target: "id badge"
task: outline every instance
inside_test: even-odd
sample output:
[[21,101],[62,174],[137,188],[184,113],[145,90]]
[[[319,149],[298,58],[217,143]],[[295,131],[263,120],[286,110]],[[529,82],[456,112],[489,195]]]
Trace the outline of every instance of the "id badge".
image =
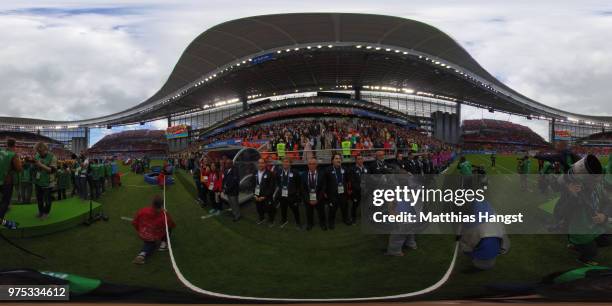
[[254,195],[259,196],[260,194],[260,186],[256,186],[255,189]]
[[208,188],[211,192],[214,188],[214,185],[211,181],[211,183],[209,183],[209,188]]
[[309,200],[311,201],[315,201],[317,200],[317,196],[315,191],[313,189],[309,194]]
[[36,174],[36,178],[38,181],[41,177],[41,176],[40,172],[37,172]]
[[288,188],[284,187],[283,186],[281,196],[284,197],[288,197]]
[[344,192],[344,186],[342,185],[338,185],[338,194],[343,194]]

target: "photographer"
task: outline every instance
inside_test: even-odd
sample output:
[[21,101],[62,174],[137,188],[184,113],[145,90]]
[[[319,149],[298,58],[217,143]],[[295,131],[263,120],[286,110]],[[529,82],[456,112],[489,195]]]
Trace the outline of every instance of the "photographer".
[[7,150],[0,150],[0,191],[3,195],[0,199],[0,221],[6,228],[14,229],[18,226],[15,222],[4,219],[11,201],[13,189],[13,174],[22,171],[22,167],[21,160],[15,152],[16,142],[14,139],[7,139]]
[[163,251],[167,250],[167,245],[166,222],[168,227],[168,234],[175,226],[175,224],[170,216],[163,207],[163,200],[161,196],[157,195],[153,199],[151,205],[140,209],[133,220],[132,223],[140,238],[143,242],[143,247],[133,261],[134,264],[144,264],[147,256],[149,256],[155,249],[159,243],[159,250]]
[[591,266],[599,264],[594,260],[598,253],[598,248],[608,246],[612,243],[607,233],[609,220],[609,216],[612,216],[612,206],[608,197],[603,193],[604,183],[600,181],[601,167],[597,158],[592,155],[588,155],[576,163],[569,169],[569,173],[560,178],[559,182],[562,187],[561,196],[555,207],[554,216],[558,223],[557,228],[567,231],[569,243],[568,247],[579,253],[578,261],[583,264]]
[[57,169],[57,159],[49,150],[48,146],[44,142],[39,142],[34,147],[36,152],[35,159],[27,161],[33,163],[36,170],[34,183],[36,187],[36,195],[38,206],[38,217],[41,219],[46,219],[51,209],[52,201],[51,192],[55,184],[54,176]]
[[459,170],[461,181],[460,186],[465,189],[469,186],[472,186],[472,177],[473,171],[471,162],[467,160],[464,156],[462,156],[457,166],[458,171]]

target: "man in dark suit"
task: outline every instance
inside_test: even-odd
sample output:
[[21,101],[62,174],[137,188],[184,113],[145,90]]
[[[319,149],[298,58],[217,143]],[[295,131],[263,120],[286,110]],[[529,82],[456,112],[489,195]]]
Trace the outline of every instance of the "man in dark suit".
[[222,191],[227,199],[229,205],[232,210],[233,217],[233,221],[236,222],[240,220],[241,216],[238,196],[240,187],[239,189],[240,180],[237,168],[233,166],[233,161],[230,159],[226,159],[224,172],[223,176],[222,187]]
[[282,167],[278,172],[276,178],[276,185],[278,192],[278,200],[281,210],[281,228],[285,227],[288,222],[287,219],[287,209],[290,208],[294,216],[297,228],[301,228],[299,209],[298,203],[300,202],[300,192],[301,190],[300,179],[297,171],[291,168],[291,160],[289,157],[285,157],[282,162]]
[[335,227],[335,220],[337,209],[340,208],[342,216],[343,222],[349,226],[351,223],[348,214],[347,196],[348,186],[348,172],[342,165],[342,155],[335,153],[332,158],[332,166],[326,170],[326,193],[329,207],[328,220],[328,226],[332,231]]
[[276,185],[273,173],[266,168],[266,161],[261,157],[258,161],[258,170],[253,174],[255,181],[254,200],[256,205],[256,209],[259,217],[257,224],[262,224],[265,220],[265,215],[268,215],[269,226],[272,227],[274,223],[274,219],[276,211],[276,208],[273,204],[273,197]]
[[375,161],[370,172],[374,174],[386,174],[390,172],[391,168],[386,164],[384,151],[380,150],[375,153],[376,154]]
[[408,164],[404,158],[403,154],[398,152],[396,155],[396,163],[401,169],[409,172],[408,165]]
[[318,163],[316,159],[312,158],[308,162],[308,170],[303,175],[301,180],[302,190],[302,197],[305,204],[307,217],[307,230],[311,230],[314,223],[314,210],[316,210],[319,218],[319,224],[323,230],[327,230],[325,208],[324,209],[325,201],[325,177],[323,172],[317,170]]
[[357,209],[359,208],[361,201],[361,187],[363,179],[363,175],[368,174],[368,170],[364,165],[364,157],[360,155],[356,155],[356,164],[352,169],[350,173],[350,183],[351,215],[351,220],[354,225],[357,219]]

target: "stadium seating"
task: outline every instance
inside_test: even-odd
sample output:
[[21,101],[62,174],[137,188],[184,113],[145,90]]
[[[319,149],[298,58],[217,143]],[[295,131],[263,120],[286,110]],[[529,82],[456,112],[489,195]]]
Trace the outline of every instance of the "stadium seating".
[[276,144],[282,140],[291,142],[291,147],[287,149],[289,155],[294,151],[304,152],[303,157],[311,151],[324,151],[341,150],[342,140],[351,139],[353,155],[362,150],[367,151],[377,149],[384,149],[390,152],[397,148],[399,150],[409,150],[414,142],[421,151],[436,151],[448,147],[444,143],[417,130],[404,128],[390,123],[367,119],[352,120],[345,118],[305,118],[300,119],[275,121],[271,123],[259,124],[239,129],[234,129],[207,139],[200,144],[204,145],[229,140],[239,140],[243,146],[251,146],[257,148],[261,151],[274,153]]
[[162,130],[133,130],[131,131],[125,131],[105,136],[91,148],[87,152],[88,156],[96,157],[113,155],[122,159],[127,158],[140,158],[146,155],[153,156],[165,156],[168,151],[168,146]]
[[26,132],[8,131],[0,131],[0,147],[5,147],[7,139],[11,138],[16,140],[16,151],[20,156],[27,157],[33,157],[36,153],[34,149],[35,144],[39,142],[46,143],[49,147],[50,151],[60,160],[69,159],[72,153],[64,147],[64,145],[60,142],[45,136],[38,134]]
[[462,136],[463,144],[462,148],[465,150],[494,150],[500,152],[507,152],[509,153],[536,148],[541,149],[550,146],[544,139],[528,127],[507,121],[488,119],[480,119],[478,120],[464,120],[462,127]]

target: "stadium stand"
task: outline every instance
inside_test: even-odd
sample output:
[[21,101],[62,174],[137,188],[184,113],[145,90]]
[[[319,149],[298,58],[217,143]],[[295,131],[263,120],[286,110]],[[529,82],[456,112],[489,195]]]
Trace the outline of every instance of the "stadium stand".
[[227,144],[230,140],[243,146],[251,146],[259,149],[263,156],[273,159],[277,159],[277,144],[282,142],[286,144],[287,154],[295,159],[307,160],[310,156],[325,160],[334,151],[342,151],[342,141],[351,140],[351,155],[373,155],[374,150],[383,149],[389,154],[399,151],[437,152],[443,150],[451,150],[448,145],[415,129],[410,129],[390,123],[361,118],[357,120],[330,117],[320,118],[312,117],[288,120],[281,120],[253,125],[239,129],[234,129],[207,139],[200,144],[204,146],[222,142]]
[[47,143],[52,153],[60,160],[69,159],[72,153],[68,150],[64,148],[64,146],[61,142],[45,136],[33,133],[14,131],[0,131],[0,147],[4,148],[6,145],[6,140],[11,138],[16,140],[17,152],[20,156],[29,157],[35,157],[34,145],[39,142]]
[[102,157],[115,156],[121,158],[140,158],[144,156],[156,157],[157,156],[165,156],[168,151],[168,147],[163,130],[134,130],[130,131],[125,131],[105,136],[91,148],[88,150],[87,155],[91,157]]
[[488,119],[479,119],[475,120],[464,120],[462,127],[462,137],[463,143],[462,148],[465,150],[494,150],[500,152],[508,152],[508,153],[530,149],[543,149],[550,146],[544,139],[528,127],[507,121]]
[[591,135],[578,140],[573,148],[573,149],[578,155],[590,154],[602,156],[605,156],[612,153],[612,132],[602,132]]

